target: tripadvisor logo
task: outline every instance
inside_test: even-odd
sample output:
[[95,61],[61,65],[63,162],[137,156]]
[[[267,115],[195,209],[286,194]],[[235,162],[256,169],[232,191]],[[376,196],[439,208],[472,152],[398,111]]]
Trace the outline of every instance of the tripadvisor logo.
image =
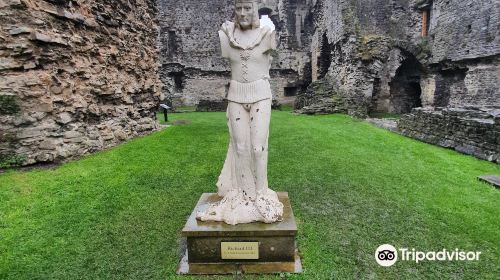
[[379,246],[375,252],[375,258],[378,264],[385,267],[391,266],[397,261],[398,257],[398,256],[396,248],[391,245],[387,244],[382,244],[384,245]]
[[407,248],[399,248],[399,251],[393,246],[389,244],[385,244],[378,247],[375,252],[375,259],[379,265],[386,267],[394,265],[398,259],[398,254],[401,261],[411,261],[417,263],[424,261],[478,261],[481,254],[481,252],[475,251],[471,251],[467,252],[459,249],[451,250],[444,249],[439,251],[427,251],[429,252],[418,251],[413,248],[411,250]]

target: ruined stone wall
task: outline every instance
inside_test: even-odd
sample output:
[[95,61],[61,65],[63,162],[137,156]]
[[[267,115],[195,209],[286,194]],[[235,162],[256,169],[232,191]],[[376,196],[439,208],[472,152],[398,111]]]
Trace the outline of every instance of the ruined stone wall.
[[179,1],[163,0],[157,0],[159,12],[160,33],[161,51],[162,55],[161,60],[162,64],[175,63],[179,63],[188,68],[195,68],[206,71],[216,71],[225,70],[228,66],[220,55],[220,46],[217,32],[224,21],[228,20],[232,20],[234,0],[208,0],[204,1],[194,0]]
[[451,1],[445,0],[434,0],[432,7],[432,12],[430,30],[431,43],[432,47],[432,55],[431,62],[438,63],[446,60],[457,61],[498,55],[500,51],[500,31],[498,27],[500,23],[500,6],[498,1],[492,0],[475,1],[473,0]]
[[499,141],[500,71],[500,31],[498,27],[500,23],[500,5],[495,0],[477,1],[449,1],[440,0],[432,2],[429,35],[425,42],[428,56],[424,62],[428,69],[421,82],[423,105],[429,107],[424,109],[416,109],[410,114],[404,115],[398,123],[398,128],[402,134],[430,143],[446,147],[487,160],[499,162]]
[[475,107],[461,108],[447,108],[435,110],[431,108],[417,108],[413,110],[411,114],[403,115],[398,122],[398,129],[401,134],[429,143],[452,149],[466,154],[473,155],[482,159],[500,163],[500,109]]
[[[337,90],[336,91],[353,100],[359,100],[355,110],[349,110],[352,115],[365,116],[372,110],[378,110],[392,112],[399,112],[410,105],[403,102],[404,98],[392,98],[393,92],[389,85],[396,76],[398,68],[411,61],[418,61],[420,37],[420,13],[417,9],[416,1],[408,0],[329,1],[318,0],[314,8],[315,33],[312,39],[311,48],[313,80],[320,79],[327,79]],[[413,67],[419,68],[418,64]]]
[[[220,56],[220,45],[217,31],[225,20],[233,21],[234,0],[189,1],[157,0],[160,13],[160,22],[161,30],[160,34],[162,59],[161,79],[168,86],[164,88],[167,102],[172,102],[174,106],[187,105],[195,105],[202,101],[210,100],[217,102],[225,98],[230,77],[230,64]],[[274,98],[283,103],[293,103],[294,96],[285,96],[285,88],[296,88],[301,91],[309,81],[310,70],[310,61],[308,51],[310,29],[312,25],[307,23],[311,18],[310,12],[311,0],[268,0],[263,2],[264,6],[272,10],[270,17],[275,25],[279,44],[278,49],[274,54],[271,69],[271,86]]]
[[431,54],[429,61],[434,77],[430,77],[430,83],[436,83],[436,91],[432,93],[437,100],[436,105],[445,106],[456,106],[469,105],[484,106],[496,104],[500,105],[500,31],[498,27],[500,23],[500,6],[496,0],[476,1],[448,1],[441,0],[433,2],[429,34],[429,47]]
[[160,36],[161,48],[161,79],[167,86],[163,89],[168,102],[175,106],[186,105],[195,105],[201,100],[217,100],[223,98],[225,94],[225,87],[229,79],[229,64],[220,56],[220,44],[217,32],[224,20],[232,20],[234,0],[208,0],[204,1],[194,0],[180,1],[166,0],[156,0],[159,11]]
[[272,0],[270,1],[263,1],[265,7],[269,7],[273,12],[270,17],[275,25],[278,44],[278,49],[273,55],[273,61],[271,67],[271,87],[274,100],[281,104],[293,105],[297,93],[304,91],[311,80],[311,63],[309,51],[310,39],[314,29],[312,9],[316,0]]
[[135,136],[149,133],[157,128],[155,113],[160,99],[161,85],[158,74],[157,26],[155,2],[146,0],[127,1],[123,0],[104,0],[98,1],[82,0],[38,1],[30,0],[0,0],[0,168],[12,164],[28,164],[57,161],[110,147]]
[[366,116],[371,109],[377,109],[397,112],[400,108],[395,104],[389,104],[390,100],[385,97],[391,96],[390,82],[396,74],[396,70],[407,60],[413,59],[417,54],[418,49],[414,40],[420,32],[418,19],[420,16],[414,5],[414,1],[401,0],[335,1],[318,0],[314,8],[314,23],[316,27],[311,43],[312,79],[327,79],[337,92],[346,97],[357,105],[348,113],[359,116]]
[[464,81],[466,90],[465,94],[460,95],[456,94],[451,95],[449,106],[461,106],[467,104],[479,106],[500,105],[500,54],[490,61],[486,62],[469,62],[467,65],[467,72]]
[[[327,79],[336,88],[335,92],[342,92],[359,97],[359,104],[365,104],[369,107],[363,112],[352,112],[357,115],[379,112],[406,113],[410,107],[418,105],[435,107],[472,105],[481,106],[497,104],[500,99],[498,54],[500,46],[498,25],[500,5],[493,0],[482,1],[408,0],[348,0],[334,1],[318,0],[313,8],[315,31],[311,41],[312,80]],[[422,37],[422,12],[430,9],[429,36]],[[403,98],[403,95],[411,95],[420,93],[420,100],[414,102],[413,98]],[[403,76],[408,77],[407,82],[398,88],[398,80]],[[406,68],[407,73],[397,73]]]

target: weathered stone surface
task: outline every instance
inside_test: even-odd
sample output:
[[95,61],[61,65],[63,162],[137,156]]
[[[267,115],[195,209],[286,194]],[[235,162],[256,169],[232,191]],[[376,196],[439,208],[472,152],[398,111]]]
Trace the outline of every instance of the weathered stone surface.
[[226,101],[228,100],[214,100],[216,101],[210,100],[200,100],[198,104],[196,106],[196,111],[201,112],[222,112],[226,111],[228,102]]
[[119,140],[122,141],[127,139],[127,134],[122,130],[117,130],[113,132],[114,137]]
[[65,112],[64,112],[60,114],[59,115],[57,120],[59,123],[66,124],[72,121],[73,120],[70,114],[71,113]]
[[32,40],[35,40],[46,43],[51,43],[65,45],[65,46],[69,44],[62,38],[56,35],[50,35],[37,32],[35,32],[31,37]]
[[27,33],[29,33],[33,32],[33,29],[28,27],[22,26],[21,27],[17,27],[10,30],[8,34],[15,35]]
[[10,6],[11,7],[15,8],[22,7],[22,5],[21,0],[0,0],[0,8],[5,8]]
[[35,127],[31,127],[33,128],[29,128],[21,130],[18,134],[17,137],[19,139],[31,138],[35,137],[42,136],[42,132],[39,128]]
[[[423,3],[433,1],[403,0],[392,1],[389,6],[385,0],[351,1],[331,1],[319,0],[311,3],[315,12],[312,16],[315,31],[310,39],[311,71],[312,80],[327,79],[352,102],[358,101],[358,107],[365,107],[368,112],[408,113],[413,108],[423,106],[456,106],[471,105],[484,106],[498,103],[500,99],[499,78],[499,62],[500,46],[493,22],[498,23],[498,7],[493,0],[479,3],[475,1],[436,1],[430,6],[431,14],[429,36],[421,37]],[[319,112],[328,111],[329,102],[324,102],[325,107],[318,104],[304,111],[310,113],[314,110]],[[292,1],[278,1],[284,5]]]
[[[161,74],[162,81],[167,85],[164,90],[164,96],[173,106],[186,105],[196,105],[202,100],[222,101],[226,96],[229,83],[229,63],[220,56],[220,46],[217,32],[224,21],[232,17],[234,6],[234,0],[209,1],[189,0],[180,2],[171,0],[157,0],[160,13],[160,31],[162,63]],[[273,62],[271,68],[271,86],[273,93],[273,97],[281,103],[293,103],[294,97],[285,96],[285,88],[290,87],[301,89],[308,79],[310,64],[310,58],[308,54],[309,32],[312,27],[309,20],[311,16],[310,1],[294,1],[290,4],[285,1],[270,0],[262,2],[272,12],[269,16],[276,26],[277,37],[280,43],[279,48],[273,55]],[[199,17],[200,11],[204,11],[209,16]]]
[[57,146],[56,141],[55,139],[46,139],[39,144],[39,148],[41,149],[48,150],[55,150]]
[[64,138],[66,139],[77,138],[82,136],[82,134],[80,132],[76,131],[68,131],[64,133]]
[[3,70],[20,68],[24,65],[22,63],[18,61],[13,58],[5,57],[0,57],[0,70]]
[[[155,1],[147,0],[59,1],[42,0],[38,1],[0,0],[0,20],[1,24],[0,35],[0,104],[0,131],[10,131],[10,136],[0,141],[0,156],[10,154],[25,158],[24,164],[57,161],[110,147],[130,138],[149,133],[158,128],[155,118],[155,112],[158,105],[162,85],[159,79],[157,42],[158,32],[157,10]],[[131,89],[126,93],[123,88]],[[2,97],[6,94],[13,97]]]
[[340,93],[336,87],[325,80],[316,81],[311,84],[303,94],[299,94],[295,102],[295,107],[299,113],[310,114],[320,114],[343,113],[347,113],[347,102],[342,93]]
[[34,105],[37,107],[33,108],[37,111],[42,112],[52,112],[53,110],[53,104],[49,101],[50,102],[44,101],[37,105]]
[[401,134],[429,143],[439,145],[448,148],[454,149],[462,153],[473,155],[479,158],[495,162],[500,162],[500,117],[490,113],[499,109],[497,108],[478,108],[470,107],[468,108],[443,108],[439,109],[425,108],[417,108],[413,110],[411,114],[404,114],[398,122],[398,129]]

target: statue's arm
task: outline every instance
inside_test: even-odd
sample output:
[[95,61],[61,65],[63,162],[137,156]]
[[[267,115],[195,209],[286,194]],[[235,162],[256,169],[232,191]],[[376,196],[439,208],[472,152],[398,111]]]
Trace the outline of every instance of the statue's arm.
[[228,58],[229,56],[229,50],[230,46],[229,43],[229,39],[225,33],[221,30],[218,32],[220,41],[221,49],[221,56],[225,58]]

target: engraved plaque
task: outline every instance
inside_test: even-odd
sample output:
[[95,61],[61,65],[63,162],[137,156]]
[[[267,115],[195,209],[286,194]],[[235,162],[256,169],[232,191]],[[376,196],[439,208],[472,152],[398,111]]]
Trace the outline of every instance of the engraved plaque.
[[221,259],[259,259],[259,242],[221,242]]

